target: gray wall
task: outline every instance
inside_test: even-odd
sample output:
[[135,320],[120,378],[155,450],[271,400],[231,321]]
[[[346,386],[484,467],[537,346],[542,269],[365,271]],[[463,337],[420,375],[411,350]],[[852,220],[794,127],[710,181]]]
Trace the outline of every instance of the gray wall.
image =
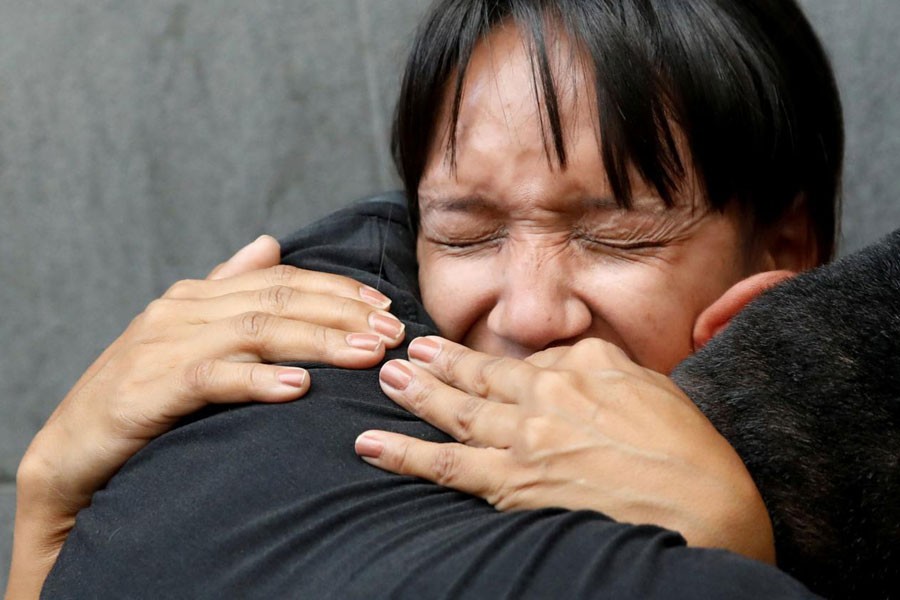
[[[176,279],[200,275],[232,251],[264,231],[279,235],[366,193],[397,187],[386,150],[388,122],[401,59],[412,27],[428,0],[256,0],[209,0],[202,2],[115,0],[0,0],[0,339],[4,348],[0,360],[0,565],[8,560],[16,465],[31,436],[82,371],[142,307]],[[807,0],[803,1],[832,54],[845,98],[848,136],[844,249],[853,249],[900,224],[897,175],[900,170],[900,79],[898,75],[900,4],[897,0]],[[0,590],[5,584],[6,567],[0,566]]]

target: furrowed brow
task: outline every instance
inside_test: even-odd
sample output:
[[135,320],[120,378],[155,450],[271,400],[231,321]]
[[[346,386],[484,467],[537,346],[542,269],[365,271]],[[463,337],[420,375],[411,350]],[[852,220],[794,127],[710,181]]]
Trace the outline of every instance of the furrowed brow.
[[430,196],[420,195],[420,210],[423,212],[438,212],[461,213],[484,212],[495,210],[496,208],[492,203],[480,196],[466,196],[456,197]]

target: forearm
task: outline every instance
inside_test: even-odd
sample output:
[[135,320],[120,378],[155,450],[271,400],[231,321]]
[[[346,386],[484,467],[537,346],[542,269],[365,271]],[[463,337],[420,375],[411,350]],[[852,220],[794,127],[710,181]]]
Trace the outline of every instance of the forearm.
[[65,539],[74,524],[74,518],[51,521],[27,510],[17,509],[15,521],[12,560],[6,593],[6,600],[26,600],[38,598],[43,584],[53,566]]
[[710,480],[707,485],[701,485],[695,478],[694,483],[698,490],[705,490],[703,510],[687,510],[682,506],[675,505],[672,513],[658,520],[649,521],[680,532],[686,540],[689,546],[726,549],[736,553],[771,565],[775,565],[775,545],[771,521],[762,498],[748,475],[743,485],[739,477],[728,480]]

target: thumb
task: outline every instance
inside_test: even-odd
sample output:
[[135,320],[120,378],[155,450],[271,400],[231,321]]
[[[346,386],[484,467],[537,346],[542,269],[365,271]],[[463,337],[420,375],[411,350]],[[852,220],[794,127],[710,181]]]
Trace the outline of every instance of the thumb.
[[268,235],[263,235],[241,249],[230,258],[213,269],[206,278],[214,280],[226,278],[252,271],[277,265],[280,261],[280,245],[276,239]]

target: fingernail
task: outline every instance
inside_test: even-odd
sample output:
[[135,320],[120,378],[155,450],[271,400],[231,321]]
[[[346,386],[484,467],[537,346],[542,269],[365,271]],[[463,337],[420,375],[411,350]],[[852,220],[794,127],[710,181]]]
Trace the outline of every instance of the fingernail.
[[356,333],[351,333],[346,336],[346,343],[351,347],[372,352],[378,350],[382,344],[382,339],[378,336],[374,334]]
[[379,459],[384,449],[384,443],[379,437],[374,434],[366,432],[360,435],[355,442],[355,452],[361,457]]
[[404,324],[388,312],[372,312],[369,317],[369,324],[372,329],[391,339],[396,339],[401,335],[404,329]]
[[410,358],[416,359],[426,363],[432,362],[438,355],[442,348],[440,343],[430,338],[418,338],[412,341],[408,349],[408,354]]
[[399,391],[405,390],[413,378],[413,373],[408,367],[401,362],[397,361],[390,361],[383,366],[380,372],[380,378],[386,385]]
[[277,377],[280,382],[285,385],[296,388],[302,388],[306,382],[307,376],[307,371],[300,369],[293,369],[289,370],[278,371]]
[[385,309],[389,307],[392,301],[386,296],[377,290],[369,286],[361,286],[359,289],[359,294],[363,301],[378,308]]

